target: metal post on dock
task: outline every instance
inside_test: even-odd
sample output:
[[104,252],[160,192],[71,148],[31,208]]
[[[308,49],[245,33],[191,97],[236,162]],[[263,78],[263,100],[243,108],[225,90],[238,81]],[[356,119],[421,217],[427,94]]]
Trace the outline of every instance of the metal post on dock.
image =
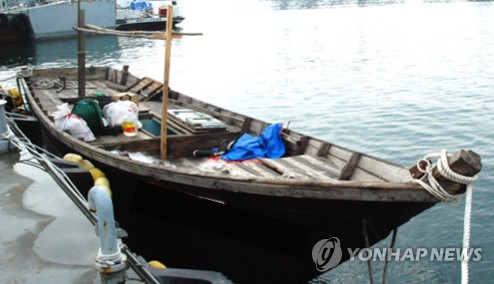
[[7,126],[5,114],[5,106],[7,102],[6,100],[0,99],[0,136],[4,136],[5,133],[6,135],[7,130]]
[[6,138],[7,131],[7,127],[5,113],[5,106],[7,102],[6,100],[0,99],[0,154],[8,152],[8,141]]
[[96,256],[95,264],[98,270],[103,273],[113,273],[125,269],[127,264],[127,257],[121,251],[118,243],[112,201],[109,194],[105,188],[99,186],[95,186],[90,189],[88,196],[88,202],[90,210],[97,213],[98,220],[97,225],[97,234],[100,239],[100,247],[97,258]]
[[6,100],[0,99],[0,154],[5,153],[7,153],[10,149],[14,149],[14,147],[10,142],[7,137],[7,123],[5,111],[5,106],[7,102]]

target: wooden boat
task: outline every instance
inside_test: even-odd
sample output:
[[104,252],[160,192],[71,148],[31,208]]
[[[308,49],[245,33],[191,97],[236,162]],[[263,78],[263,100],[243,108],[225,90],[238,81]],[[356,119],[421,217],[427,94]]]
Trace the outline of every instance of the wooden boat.
[[[129,238],[124,241],[147,259],[158,259],[174,267],[196,268],[220,271],[237,283],[299,283],[307,281],[331,268],[321,269],[314,264],[313,248],[321,239],[339,238],[342,254],[340,263],[350,258],[349,251],[370,246],[387,237],[391,232],[414,216],[440,201],[413,180],[426,177],[415,167],[406,167],[285,128],[280,133],[286,148],[285,154],[278,159],[260,157],[254,160],[226,163],[219,159],[198,158],[193,155],[194,150],[218,147],[222,141],[235,139],[245,133],[258,137],[269,123],[207,103],[168,88],[166,64],[164,84],[148,77],[138,78],[130,74],[127,67],[120,70],[104,67],[38,69],[29,74],[24,72],[18,79],[20,89],[27,99],[29,109],[39,120],[43,134],[44,145],[59,154],[78,153],[104,170],[112,184],[116,218],[129,233]],[[95,142],[84,142],[57,128],[52,115],[62,103],[73,104],[81,98],[81,92],[119,98],[122,93],[138,102],[140,122],[147,125],[133,137],[122,135],[97,135]],[[447,159],[451,169],[462,175],[475,176],[481,169],[480,157],[474,152],[460,150]],[[465,185],[445,179],[433,171],[433,175],[450,195],[463,194]],[[201,123],[180,118],[180,112],[192,112],[205,121]],[[69,82],[82,79],[86,84],[79,88]],[[83,192],[90,188],[80,187]]]
[[[211,203],[215,206],[233,208],[241,213],[243,222],[253,227],[240,229],[242,233],[253,232],[260,235],[242,236],[249,246],[258,244],[264,250],[272,250],[282,267],[291,267],[299,279],[307,280],[318,274],[310,255],[310,249],[318,240],[333,236],[338,237],[345,248],[364,248],[365,244],[362,223],[366,223],[369,246],[386,237],[392,230],[438,202],[436,198],[413,181],[413,177],[408,168],[362,153],[357,152],[289,129],[283,129],[282,136],[286,146],[286,154],[280,159],[260,158],[254,161],[224,163],[193,157],[192,152],[197,149],[217,147],[222,140],[238,138],[243,132],[258,136],[268,123],[212,105],[172,90],[169,96],[169,110],[192,110],[209,115],[222,122],[224,126],[213,128],[196,128],[173,116],[169,116],[169,132],[167,142],[168,160],[146,163],[115,152],[144,153],[159,160],[160,136],[142,128],[136,137],[101,135],[93,142],[84,142],[57,128],[54,123],[52,115],[63,102],[74,103],[78,97],[77,88],[47,88],[46,82],[59,82],[60,76],[69,81],[77,79],[77,68],[33,70],[32,76],[20,78],[21,88],[28,100],[31,111],[39,119],[46,138],[62,156],[69,152],[76,152],[106,169],[112,181],[124,179],[127,186],[115,189],[116,217],[125,227],[133,211],[146,216],[146,226],[151,223],[158,228],[160,222],[150,222],[151,217],[166,213],[164,199],[199,198],[199,203]],[[134,77],[124,70],[120,71],[105,67],[91,67],[86,69],[87,78],[86,87],[88,92],[101,92],[110,97],[123,92],[139,95],[139,116],[141,121],[161,122],[161,100],[151,100],[160,96],[163,85],[153,79]],[[452,164],[468,163],[458,169],[464,174],[474,175],[480,169],[480,158],[471,151],[460,151],[450,160]],[[462,193],[465,186],[445,181],[443,186],[453,193]],[[188,215],[183,212],[179,218],[202,220],[196,210]],[[226,231],[240,228],[228,228],[217,213],[211,221],[225,226]],[[204,167],[205,163],[215,165],[209,168]],[[139,191],[147,184],[148,190]],[[255,222],[248,222],[250,215]],[[200,267],[210,269],[218,267]]]

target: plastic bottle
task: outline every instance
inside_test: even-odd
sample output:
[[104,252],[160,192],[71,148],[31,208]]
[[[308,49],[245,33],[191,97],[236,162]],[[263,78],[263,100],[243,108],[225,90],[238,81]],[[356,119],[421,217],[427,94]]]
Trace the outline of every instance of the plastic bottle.
[[128,115],[127,115],[122,123],[123,134],[129,137],[132,137],[137,135],[138,133],[138,129],[135,117],[130,114]]

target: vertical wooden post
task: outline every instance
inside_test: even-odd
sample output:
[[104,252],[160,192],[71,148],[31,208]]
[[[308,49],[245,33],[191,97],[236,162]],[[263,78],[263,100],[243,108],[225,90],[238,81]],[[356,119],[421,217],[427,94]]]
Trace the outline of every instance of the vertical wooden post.
[[166,29],[165,33],[166,37],[165,58],[164,81],[163,89],[162,102],[162,111],[161,134],[160,151],[161,155],[161,159],[166,160],[167,158],[167,118],[168,102],[169,88],[170,70],[171,48],[172,39],[173,31],[173,9],[170,4],[167,8],[167,14]]
[[[84,99],[85,97],[85,43],[84,32],[79,30],[77,33],[78,43],[78,95],[79,99]],[[78,0],[78,27],[81,28],[85,25],[85,11],[81,9],[81,0]]]
[[120,84],[125,86],[127,83],[128,76],[129,74],[128,69],[129,71],[129,67],[128,65],[124,65],[123,67],[121,79]]

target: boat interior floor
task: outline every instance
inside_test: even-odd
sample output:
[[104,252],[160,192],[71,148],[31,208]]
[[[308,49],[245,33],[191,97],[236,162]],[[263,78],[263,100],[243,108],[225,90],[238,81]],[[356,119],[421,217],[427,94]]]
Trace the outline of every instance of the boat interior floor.
[[[139,157],[148,156],[141,161],[152,161],[170,166],[202,171],[256,178],[270,178],[322,180],[390,181],[397,182],[407,182],[411,179],[408,169],[319,140],[285,129],[282,134],[287,150],[285,156],[279,159],[269,159],[265,158],[232,163],[217,159],[198,158],[193,156],[194,150],[218,147],[222,141],[236,139],[244,133],[259,135],[268,123],[249,118],[185,96],[179,96],[169,99],[167,121],[167,149],[168,157],[166,162],[160,160],[160,147],[162,102],[149,100],[148,96],[138,101],[139,119],[143,125],[136,136],[129,137],[122,134],[114,135],[97,135],[95,141],[88,143],[95,147],[136,158],[136,152]],[[36,100],[46,114],[51,116],[62,103],[74,104],[78,99],[77,86],[66,85],[62,91],[54,91],[52,87],[46,88],[40,83],[44,78],[36,78]],[[86,83],[86,93],[91,95],[102,90],[106,96],[112,97],[124,91],[133,92],[124,89],[110,88],[109,85],[116,84],[109,81],[88,79]],[[190,123],[190,115],[196,115],[192,118],[202,121],[196,128],[196,123]]]

